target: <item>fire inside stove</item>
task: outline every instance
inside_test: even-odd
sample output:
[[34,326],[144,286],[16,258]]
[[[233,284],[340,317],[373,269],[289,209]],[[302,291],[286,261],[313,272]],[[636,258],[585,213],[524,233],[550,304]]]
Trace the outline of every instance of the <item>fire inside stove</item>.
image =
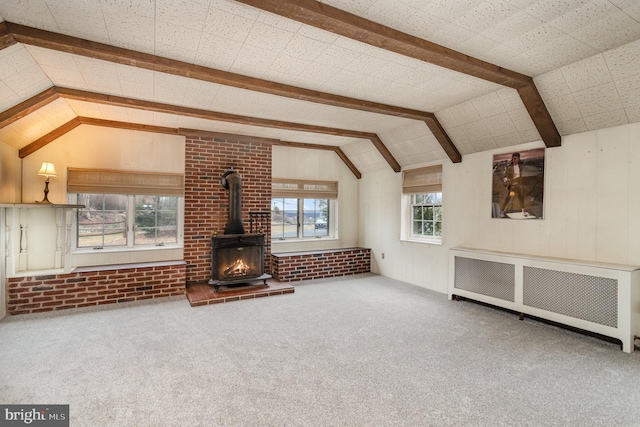
[[261,275],[260,274],[257,269],[248,264],[242,259],[238,259],[223,271],[223,277],[228,278],[248,277],[257,275]]
[[212,242],[212,284],[225,284],[225,282],[239,282],[248,279],[260,278],[264,272],[264,235],[257,235],[245,234],[243,235],[226,235],[213,237]]

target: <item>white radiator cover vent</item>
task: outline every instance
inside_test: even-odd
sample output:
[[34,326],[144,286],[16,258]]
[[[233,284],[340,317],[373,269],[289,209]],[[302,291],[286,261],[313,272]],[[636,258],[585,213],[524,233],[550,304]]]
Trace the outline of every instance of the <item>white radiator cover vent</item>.
[[616,328],[618,324],[618,283],[616,279],[524,266],[523,277],[523,301],[524,305]]
[[625,352],[633,352],[635,337],[640,335],[640,266],[631,266],[546,257],[466,248],[451,248],[449,256],[449,272],[448,293],[449,299],[460,297],[504,308],[524,315],[528,315],[618,340]]
[[515,267],[511,264],[467,258],[456,257],[455,264],[455,286],[456,288],[512,302],[515,300]]

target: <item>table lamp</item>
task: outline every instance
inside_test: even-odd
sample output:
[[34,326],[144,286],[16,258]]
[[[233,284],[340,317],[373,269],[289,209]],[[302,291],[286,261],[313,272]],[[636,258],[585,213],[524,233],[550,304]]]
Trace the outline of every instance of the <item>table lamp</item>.
[[48,199],[48,195],[49,191],[48,187],[49,183],[49,177],[56,177],[57,175],[54,164],[49,162],[43,162],[41,167],[37,174],[37,175],[46,177],[45,183],[44,194],[44,199],[38,203],[52,203]]

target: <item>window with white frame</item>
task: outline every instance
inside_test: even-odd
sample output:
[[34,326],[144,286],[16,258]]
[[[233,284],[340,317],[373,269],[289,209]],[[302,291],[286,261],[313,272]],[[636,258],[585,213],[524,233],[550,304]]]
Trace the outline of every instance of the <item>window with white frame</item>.
[[299,239],[331,237],[335,237],[335,219],[337,192],[337,182],[274,179],[272,183],[271,218],[271,236],[273,240]]
[[81,249],[123,248],[127,249],[181,244],[182,214],[183,176],[176,174],[165,174],[79,169],[69,168],[68,173],[68,192],[72,202],[85,206],[78,209],[76,225],[76,248]]
[[442,192],[431,192],[427,193],[411,194],[411,237],[441,238],[442,232]]
[[440,243],[442,238],[442,165],[437,165],[429,167],[409,170],[403,172],[403,197],[406,203],[407,221],[403,228],[403,234],[405,238],[432,243]]
[[127,246],[161,246],[178,243],[178,196],[139,195],[77,193],[77,203],[85,206],[78,209],[77,226],[77,248],[90,248]]

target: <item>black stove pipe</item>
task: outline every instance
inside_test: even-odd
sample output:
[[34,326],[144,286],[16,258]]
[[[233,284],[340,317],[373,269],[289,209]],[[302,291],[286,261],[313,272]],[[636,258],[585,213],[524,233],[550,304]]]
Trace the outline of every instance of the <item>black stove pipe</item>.
[[242,181],[240,175],[234,171],[227,171],[222,177],[221,182],[223,187],[229,191],[229,220],[224,229],[224,234],[245,234],[245,232],[242,221]]

